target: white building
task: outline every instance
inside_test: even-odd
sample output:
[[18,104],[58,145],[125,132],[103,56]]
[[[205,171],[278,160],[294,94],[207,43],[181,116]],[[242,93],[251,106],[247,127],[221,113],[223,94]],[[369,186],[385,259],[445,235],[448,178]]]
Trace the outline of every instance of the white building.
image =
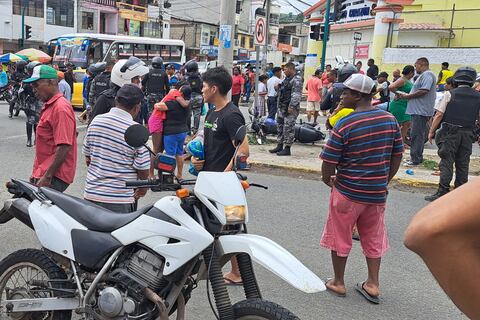
[[[28,4],[25,8],[25,25],[31,26],[31,38],[25,41],[25,47],[39,47],[46,50],[45,44],[51,39],[64,34],[73,33],[77,30],[77,0],[29,0]],[[0,53],[6,52],[17,51],[19,48],[18,40],[22,37],[22,0],[0,0]]]

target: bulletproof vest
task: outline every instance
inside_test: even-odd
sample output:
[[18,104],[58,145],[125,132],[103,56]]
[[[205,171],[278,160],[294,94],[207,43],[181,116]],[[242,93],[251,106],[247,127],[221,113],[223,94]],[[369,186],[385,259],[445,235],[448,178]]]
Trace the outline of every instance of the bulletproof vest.
[[292,84],[293,77],[288,77],[290,78],[285,78],[281,85],[279,99],[279,106],[284,108],[289,106],[291,98],[293,83]]
[[451,95],[451,99],[446,108],[442,121],[451,124],[473,129],[474,127],[480,111],[480,93],[469,87],[460,87],[450,91]]
[[343,93],[344,88],[343,83],[339,83],[337,82],[333,84],[332,99],[332,109],[336,109],[339,104],[341,100],[341,97]]
[[93,91],[95,94],[95,98],[99,98],[97,97],[104,91],[110,88],[110,82],[111,74],[106,72],[102,72],[101,74],[97,75],[94,79],[94,86]]
[[147,93],[154,94],[161,94],[165,95],[165,81],[164,83],[165,76],[165,72],[161,69],[156,69],[154,68],[150,70],[148,75],[148,79],[146,83],[146,89]]
[[203,83],[201,78],[199,74],[197,73],[187,73],[186,75],[186,79],[190,86],[192,90],[192,93],[197,93],[201,94],[202,92]]

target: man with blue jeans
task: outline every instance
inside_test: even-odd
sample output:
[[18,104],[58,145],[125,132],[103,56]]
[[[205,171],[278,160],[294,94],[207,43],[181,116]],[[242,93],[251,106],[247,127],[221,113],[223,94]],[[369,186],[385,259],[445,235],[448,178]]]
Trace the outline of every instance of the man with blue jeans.
[[411,115],[411,148],[410,153],[411,159],[405,162],[405,166],[415,166],[420,165],[423,161],[423,155],[424,147],[427,131],[427,124],[431,117],[433,116],[436,97],[436,76],[429,68],[429,62],[427,58],[419,58],[415,64],[416,73],[420,75],[414,84],[411,93],[397,93],[401,99],[406,99],[408,102],[406,113]]

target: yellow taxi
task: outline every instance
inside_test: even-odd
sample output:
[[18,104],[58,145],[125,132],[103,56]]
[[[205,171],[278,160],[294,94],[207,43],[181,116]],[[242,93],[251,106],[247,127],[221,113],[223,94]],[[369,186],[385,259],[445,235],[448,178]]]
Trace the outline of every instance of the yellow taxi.
[[86,75],[86,70],[84,69],[75,69],[74,72],[75,79],[74,86],[72,94],[72,99],[71,103],[74,108],[82,108],[84,107],[83,94],[83,82],[84,78]]

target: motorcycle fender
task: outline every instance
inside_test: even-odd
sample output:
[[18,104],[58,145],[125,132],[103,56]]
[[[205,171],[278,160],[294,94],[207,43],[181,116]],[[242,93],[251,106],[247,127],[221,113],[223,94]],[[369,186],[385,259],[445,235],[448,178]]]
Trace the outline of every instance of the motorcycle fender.
[[261,236],[249,234],[241,234],[239,235],[227,235],[218,237],[224,254],[239,253],[246,253],[250,256],[252,260],[258,263],[268,270],[272,272],[296,288],[306,293],[314,293],[327,290],[322,280],[311,271],[289,252],[285,249],[273,241],[267,238]]

